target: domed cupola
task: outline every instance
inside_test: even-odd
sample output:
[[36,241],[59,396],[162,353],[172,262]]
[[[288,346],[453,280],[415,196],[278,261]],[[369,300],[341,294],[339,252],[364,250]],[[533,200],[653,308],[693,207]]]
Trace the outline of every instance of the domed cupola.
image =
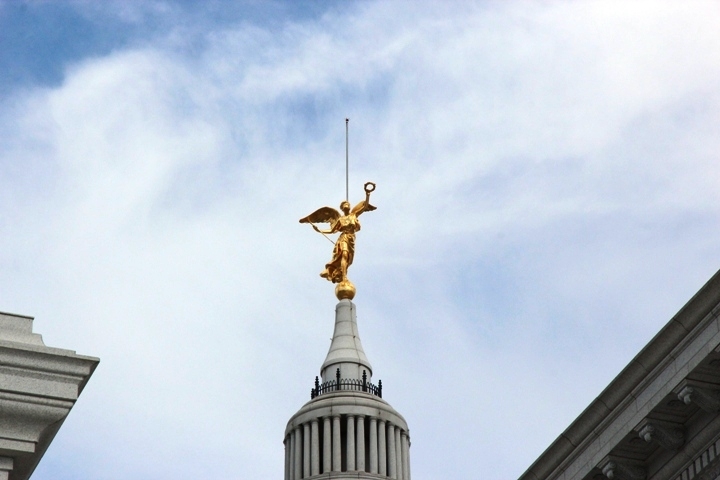
[[327,357],[321,368],[321,379],[317,376],[311,391],[311,398],[288,422],[285,433],[285,480],[316,479],[380,479],[385,478],[410,480],[410,461],[409,456],[410,440],[407,422],[382,396],[382,382],[372,383],[372,368],[362,348],[357,326],[355,305],[349,299],[342,299],[336,306],[334,335]]

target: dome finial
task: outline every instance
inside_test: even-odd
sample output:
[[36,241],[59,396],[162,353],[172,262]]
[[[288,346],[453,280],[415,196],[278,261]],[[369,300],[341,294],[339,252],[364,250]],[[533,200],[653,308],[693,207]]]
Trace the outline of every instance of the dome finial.
[[354,298],[356,291],[354,284],[348,280],[344,280],[337,284],[335,290],[335,294],[338,300],[346,299],[351,300]]

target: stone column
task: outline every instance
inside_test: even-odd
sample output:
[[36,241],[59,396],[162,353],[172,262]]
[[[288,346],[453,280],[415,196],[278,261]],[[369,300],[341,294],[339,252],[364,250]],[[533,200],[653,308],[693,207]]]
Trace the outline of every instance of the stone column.
[[370,473],[378,473],[378,450],[377,439],[378,441],[377,432],[377,421],[375,417],[371,417],[369,424],[370,434],[369,445],[370,453],[369,451],[370,469]]
[[332,433],[332,471],[341,471],[341,460],[342,456],[341,447],[341,427],[340,420],[341,420],[339,415],[335,415],[332,419],[333,420]]
[[387,475],[387,467],[386,430],[386,423],[384,420],[380,420],[378,426],[378,437],[379,443],[378,447],[379,463],[379,475]]
[[411,465],[410,452],[411,442],[408,434],[407,442],[408,440],[407,460],[407,473],[408,479],[411,479]]
[[355,420],[353,415],[348,415],[347,418],[347,440],[346,438],[347,456],[346,460],[347,466],[347,471],[352,471],[356,470],[355,465]]
[[357,415],[357,441],[356,448],[357,454],[356,467],[358,471],[365,471],[365,431],[364,427],[365,419],[363,415]]
[[331,417],[324,417],[323,422],[323,469],[322,473],[326,473],[331,471],[332,452],[331,443],[332,436],[331,435]]
[[294,459],[293,480],[302,480],[302,438],[301,427],[297,426],[293,432],[294,454]]
[[318,419],[313,419],[311,422],[311,450],[310,457],[311,471],[311,475],[318,475],[320,467],[319,439]]
[[395,431],[395,442],[396,454],[397,476],[397,480],[402,480],[403,478],[402,450],[401,439],[401,428],[396,426]]
[[290,477],[290,459],[291,445],[290,436],[287,436],[284,441],[285,459],[284,480],[290,480],[289,475]]
[[306,422],[303,426],[303,478],[310,477],[310,425]]
[[395,431],[396,427],[391,424],[387,424],[387,438],[388,470],[388,475],[390,478],[397,479],[397,461],[395,443]]
[[292,430],[288,436],[289,440],[288,441],[289,451],[290,449],[289,456],[289,465],[288,480],[294,480],[294,435]]
[[401,434],[402,460],[402,464],[403,480],[410,480],[409,463],[409,445],[407,432],[403,431]]

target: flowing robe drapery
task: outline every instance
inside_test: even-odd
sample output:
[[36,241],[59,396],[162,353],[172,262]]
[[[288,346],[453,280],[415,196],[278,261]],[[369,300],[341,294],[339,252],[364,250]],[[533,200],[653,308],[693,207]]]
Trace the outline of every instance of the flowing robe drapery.
[[352,264],[354,256],[355,246],[355,232],[360,231],[360,223],[355,214],[350,214],[337,219],[336,223],[332,226],[331,230],[336,231],[340,231],[341,235],[335,243],[331,260],[326,264],[325,269],[320,275],[334,283],[340,283],[348,273],[342,271],[342,260],[343,252],[347,252],[347,259],[346,270]]

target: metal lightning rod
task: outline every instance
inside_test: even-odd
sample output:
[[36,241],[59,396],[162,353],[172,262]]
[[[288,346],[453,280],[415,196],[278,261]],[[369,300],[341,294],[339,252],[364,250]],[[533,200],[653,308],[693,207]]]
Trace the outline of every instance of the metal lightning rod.
[[346,201],[350,202],[349,201],[349,160],[348,139],[348,128],[349,118],[346,118]]

